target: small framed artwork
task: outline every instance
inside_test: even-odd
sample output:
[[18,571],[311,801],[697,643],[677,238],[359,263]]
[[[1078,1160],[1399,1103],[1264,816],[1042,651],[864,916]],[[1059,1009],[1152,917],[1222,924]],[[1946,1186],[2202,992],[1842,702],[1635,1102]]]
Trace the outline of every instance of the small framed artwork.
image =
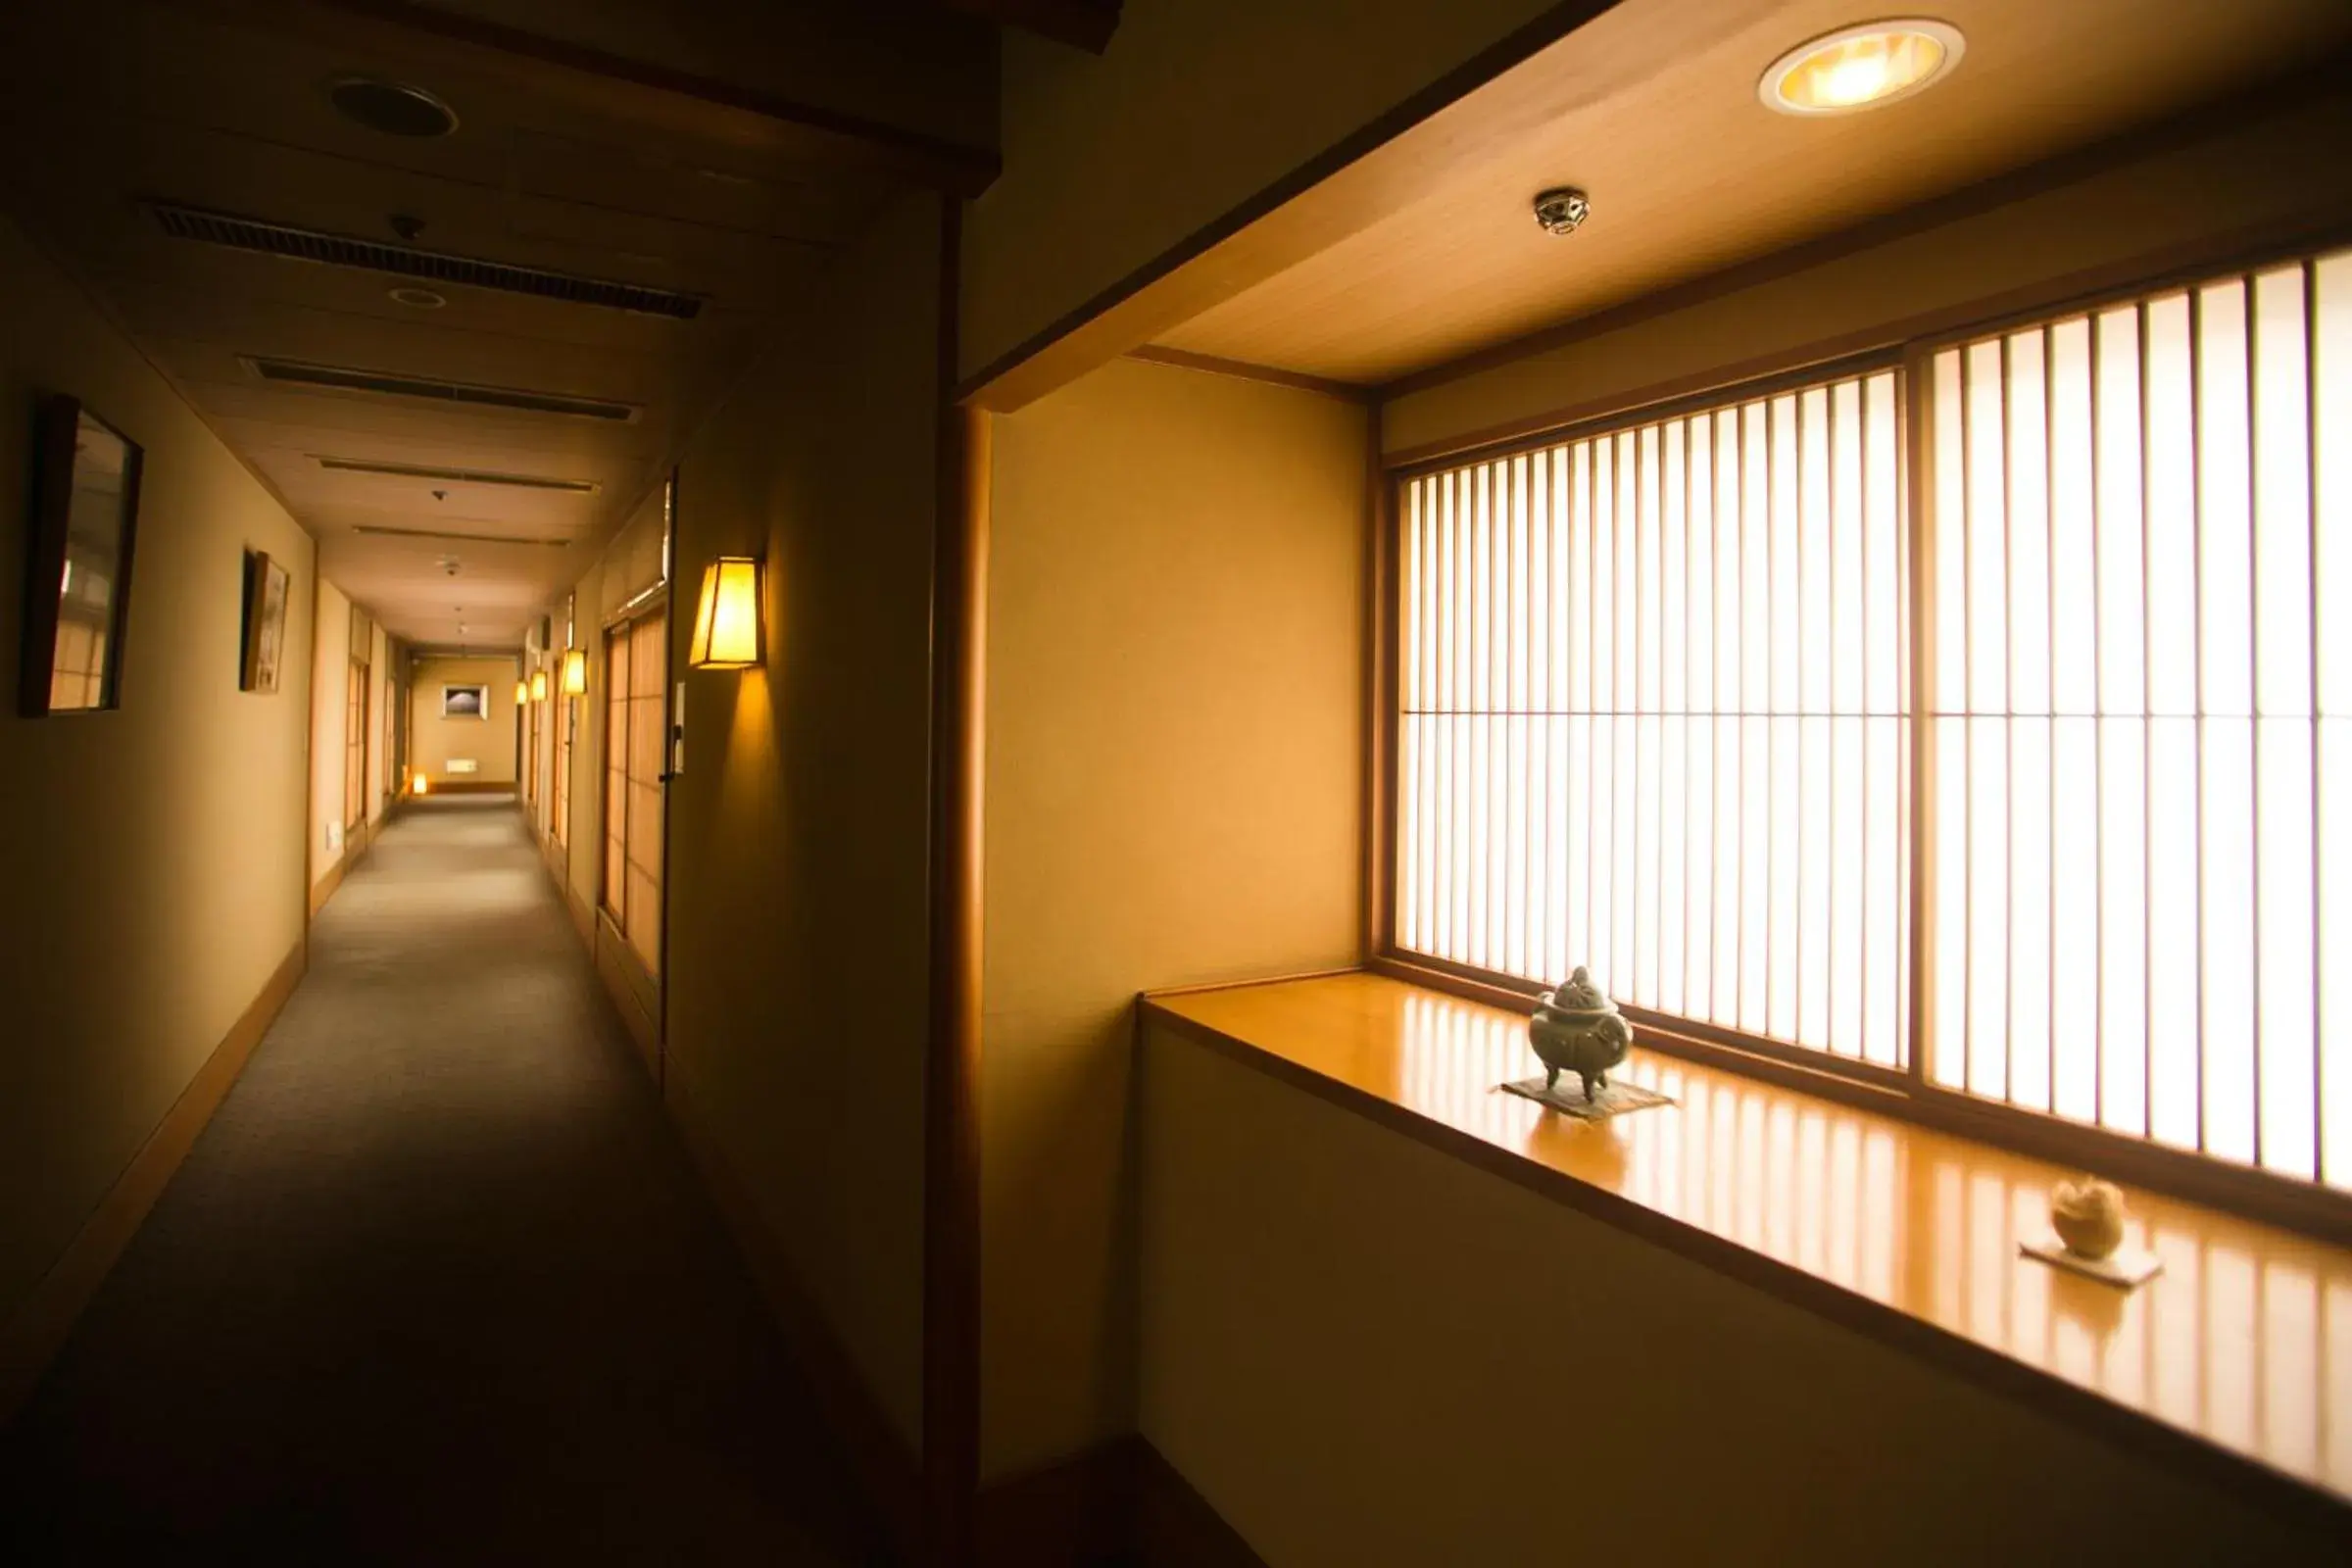
[[142,461],[142,448],[65,394],[41,398],[37,409],[19,709],[25,717],[114,710],[120,706]]
[[488,685],[453,685],[443,687],[443,718],[486,719],[490,718],[490,689]]
[[267,554],[259,551],[247,554],[243,657],[239,689],[249,692],[272,694],[278,691],[290,583],[289,568]]

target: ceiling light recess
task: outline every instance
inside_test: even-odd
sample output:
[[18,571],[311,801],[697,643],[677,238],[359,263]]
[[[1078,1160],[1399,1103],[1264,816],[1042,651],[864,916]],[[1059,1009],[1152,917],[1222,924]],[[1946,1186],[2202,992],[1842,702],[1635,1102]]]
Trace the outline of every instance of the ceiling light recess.
[[1769,109],[1801,117],[1839,115],[1880,107],[1915,94],[1950,72],[1962,58],[1966,40],[1951,24],[1931,19],[1903,18],[1857,24],[1810,39],[1775,60],[1758,81],[1758,97]]
[[458,127],[458,117],[450,107],[431,92],[412,84],[367,77],[348,77],[329,84],[327,96],[336,111],[354,122],[381,134],[416,139],[435,138],[451,134]]

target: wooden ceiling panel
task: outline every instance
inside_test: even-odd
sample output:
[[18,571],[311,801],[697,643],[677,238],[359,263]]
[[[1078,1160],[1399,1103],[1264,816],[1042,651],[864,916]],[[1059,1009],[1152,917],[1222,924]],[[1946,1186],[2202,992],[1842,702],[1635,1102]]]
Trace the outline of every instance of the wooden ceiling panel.
[[[2352,8],[2334,0],[2244,0],[2228,7],[2170,7],[2143,0],[1946,0],[1935,13],[1962,28],[1967,53],[1949,77],[1915,98],[1848,118],[1801,119],[1771,113],[1755,97],[1761,71],[1790,46],[1854,20],[1847,0],[1787,0],[1739,12],[1657,0],[1630,0],[1512,73],[1496,88],[1552,106],[1493,136],[1445,183],[1357,226],[1315,255],[1156,337],[1159,347],[1370,386],[1909,205],[2283,73],[2352,38]],[[1531,218],[1533,193],[1562,183],[1590,191],[1593,215],[1570,237],[1546,235]],[[1477,93],[1431,123],[1476,107]]]
[[[140,270],[139,259],[155,245],[211,250],[200,241],[167,240],[143,205],[158,200],[390,244],[702,295],[717,306],[771,310],[821,266],[825,251],[808,245],[633,213],[444,181],[404,171],[375,170],[302,150],[259,145],[210,131],[158,135],[144,126],[117,122],[78,129],[73,156],[24,168],[18,181],[44,206],[64,214],[94,261],[110,270]],[[424,226],[414,241],[405,241],[390,221],[395,214],[418,218]]]

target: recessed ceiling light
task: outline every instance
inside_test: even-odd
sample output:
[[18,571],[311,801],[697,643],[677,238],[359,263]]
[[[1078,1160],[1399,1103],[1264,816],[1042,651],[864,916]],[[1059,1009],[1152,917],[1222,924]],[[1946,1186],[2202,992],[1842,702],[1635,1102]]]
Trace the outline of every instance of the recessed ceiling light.
[[450,135],[458,126],[456,112],[429,91],[410,84],[367,77],[352,77],[333,82],[328,89],[328,99],[339,113],[360,125],[382,134],[410,138],[432,138]]
[[387,294],[394,302],[414,308],[430,310],[444,307],[447,303],[446,297],[430,289],[404,286],[390,289]]
[[1821,116],[1850,113],[1885,105],[1920,91],[1955,67],[1965,50],[1962,34],[1946,23],[1924,19],[1899,19],[1859,24],[1811,39],[1774,61],[1758,82],[1758,96],[1769,109],[1797,116]]

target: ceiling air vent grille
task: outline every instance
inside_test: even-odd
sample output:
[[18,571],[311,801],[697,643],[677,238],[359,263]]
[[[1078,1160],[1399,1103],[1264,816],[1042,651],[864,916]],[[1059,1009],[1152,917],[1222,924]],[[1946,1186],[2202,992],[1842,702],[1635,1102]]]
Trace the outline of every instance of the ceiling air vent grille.
[[597,481],[341,458],[322,456],[315,458],[321,470],[551,491],[578,495],[594,495],[601,489]]
[[705,301],[695,295],[425,250],[157,202],[150,207],[166,235],[255,253],[361,269],[396,275],[682,319],[695,319]]
[[269,381],[356,392],[416,398],[453,404],[622,422],[634,420],[638,411],[631,405],[564,395],[435,380],[352,368],[322,366],[270,358],[249,357],[244,361],[258,375]]
[[445,530],[421,529],[367,524],[353,525],[353,533],[366,536],[500,545],[567,548],[571,541],[563,538],[543,537],[523,537]]

